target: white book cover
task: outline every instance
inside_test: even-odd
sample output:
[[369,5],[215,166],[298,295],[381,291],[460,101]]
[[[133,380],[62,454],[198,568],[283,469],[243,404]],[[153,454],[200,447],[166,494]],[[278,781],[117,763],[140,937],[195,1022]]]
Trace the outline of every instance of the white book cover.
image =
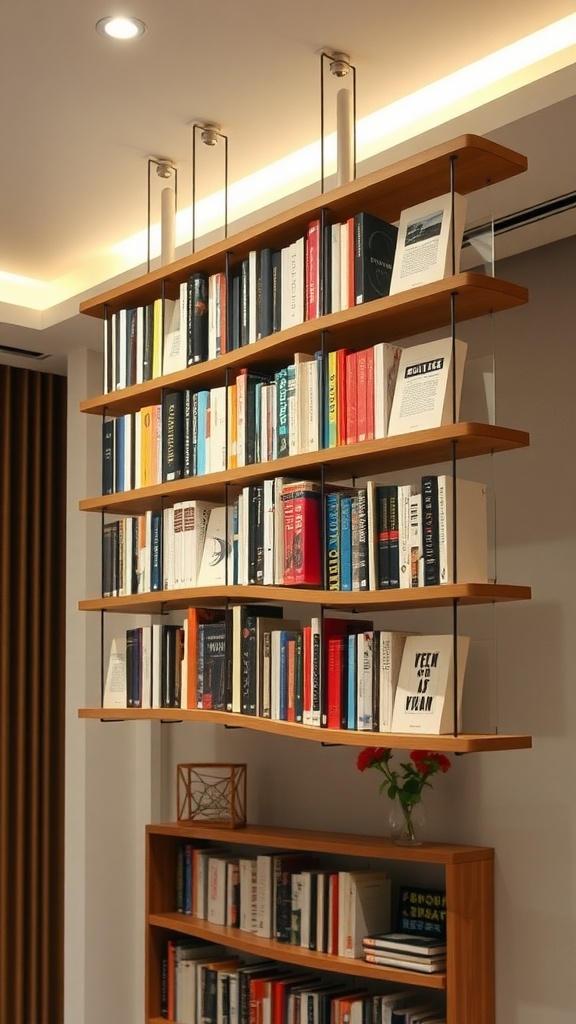
[[216,347],[217,323],[217,274],[211,274],[208,280],[208,360],[216,359],[217,352]]
[[449,337],[403,349],[400,360],[388,431],[390,436],[438,427],[458,421],[467,344],[459,339],[454,340],[455,375],[452,371],[452,339]]
[[144,306],[138,306],[136,310],[136,379],[134,383],[142,383],[144,370]]
[[378,731],[383,732],[391,732],[392,718],[395,697],[406,638],[409,634],[396,631],[380,631],[379,638],[379,657],[378,674],[379,696],[379,714]]
[[249,279],[248,302],[248,343],[254,343],[257,339],[257,302],[258,280],[258,254],[256,250],[251,250],[248,255]]
[[104,689],[103,702],[103,708],[126,708],[127,702],[126,657],[126,636],[124,635],[112,639]]
[[228,535],[225,506],[215,506],[210,513],[197,580],[197,587],[209,587],[226,585],[228,578],[232,579],[230,560],[232,546],[229,540]]
[[[460,260],[467,204],[466,197],[454,192],[454,215],[452,219],[452,195],[448,193],[403,210],[399,220],[398,237],[391,279],[390,294],[443,279],[459,271]],[[454,237],[455,266],[452,268],[452,237]]]
[[411,588],[410,540],[410,518],[411,500],[414,488],[409,484],[399,484],[398,489],[398,518],[399,562],[399,579],[400,589]]
[[152,706],[152,625],[143,625],[141,635],[141,703],[140,705],[142,709],[150,709]]
[[304,238],[302,237],[282,249],[281,280],[281,329],[283,330],[304,323]]
[[152,623],[152,631],[151,672],[151,708],[160,708],[162,704],[162,623]]
[[162,555],[163,553],[163,584],[164,590],[170,590],[175,588],[175,545],[174,524],[175,506],[164,509],[163,514],[162,536],[163,544]]
[[127,309],[121,309],[118,314],[116,323],[117,327],[116,332],[116,348],[115,357],[116,389],[126,388],[127,353]]
[[[488,581],[487,505],[486,484],[449,475],[438,475],[438,524],[440,583],[467,582],[483,583]],[[456,575],[454,571],[454,502],[457,510],[456,521]]]
[[226,925],[227,901],[227,878],[228,874],[226,854],[213,855],[209,858],[208,867],[208,886],[207,919],[211,924]]
[[258,854],[256,858],[257,866],[256,872],[257,882],[257,917],[256,934],[263,938],[272,938],[272,888],[273,866],[273,854]]
[[257,933],[257,857],[241,857],[239,861],[240,895],[240,929],[255,934]]
[[350,958],[363,958],[363,937],[367,935],[389,930],[391,921],[391,882],[385,871],[367,869],[339,872],[339,905],[344,911],[343,915],[339,912],[339,934],[338,955]]
[[374,438],[386,438],[388,434],[388,427],[402,350],[400,346],[390,343],[381,342],[374,345],[374,393],[376,400],[374,404]]
[[[392,716],[392,732],[406,734],[446,734],[454,731],[455,718],[454,699],[454,639],[452,634],[409,636],[406,639]],[[458,667],[456,722],[460,728],[461,704],[464,675],[469,647],[469,637],[458,636],[456,644]]]
[[346,221],[340,224],[340,310],[345,310],[349,308],[349,293],[348,289],[349,269],[349,223]]
[[357,679],[357,730],[373,730],[373,663],[374,635],[373,631],[358,633],[356,640],[357,648],[356,675]]
[[368,480],[366,485],[367,497],[367,536],[368,590],[374,590],[378,588],[376,531],[376,485],[374,481]]
[[184,558],[184,538],[183,540],[184,518],[183,502],[176,502],[172,510],[172,515],[168,517],[168,521],[167,525],[171,527],[171,534],[168,540],[168,557],[172,556],[172,567],[169,573],[173,588],[178,589],[183,586]]
[[424,585],[424,569],[422,535],[422,496],[419,492],[410,496],[409,511],[410,518],[409,535],[409,557],[410,587],[418,587]]
[[319,617],[313,615],[310,622],[311,629],[310,640],[311,651],[310,664],[311,678],[310,682],[311,700],[311,709],[304,708],[303,723],[321,727],[321,698],[320,689],[321,685],[320,654],[321,634]]
[[187,340],[183,335],[180,329],[180,300],[164,299],[164,336],[162,370],[163,376],[186,368],[187,362]]
[[274,585],[274,554],[275,532],[275,512],[274,479],[265,479],[263,482],[263,502],[264,512],[263,516],[264,532],[264,538],[263,585]]
[[[308,353],[294,353],[294,383],[293,388],[295,420],[295,452],[290,447],[290,454],[300,454],[308,451],[309,419],[309,392],[310,370],[316,366],[314,356]],[[289,402],[291,397],[289,393]]]

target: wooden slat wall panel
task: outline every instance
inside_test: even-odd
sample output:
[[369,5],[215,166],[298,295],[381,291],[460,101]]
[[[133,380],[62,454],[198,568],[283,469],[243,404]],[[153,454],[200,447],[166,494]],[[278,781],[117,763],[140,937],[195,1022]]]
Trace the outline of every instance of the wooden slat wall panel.
[[58,1024],[62,1019],[63,899],[64,718],[66,398],[66,378],[8,367],[0,367],[0,1021],[13,1024]]

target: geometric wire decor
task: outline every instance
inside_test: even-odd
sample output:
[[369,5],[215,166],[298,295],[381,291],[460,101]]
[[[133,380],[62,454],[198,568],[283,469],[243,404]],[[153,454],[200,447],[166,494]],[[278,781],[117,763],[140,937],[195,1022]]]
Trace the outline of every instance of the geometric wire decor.
[[237,828],[246,825],[246,782],[247,764],[206,763],[204,764],[178,764],[177,769],[177,811],[178,821],[193,821],[197,823],[230,828]]

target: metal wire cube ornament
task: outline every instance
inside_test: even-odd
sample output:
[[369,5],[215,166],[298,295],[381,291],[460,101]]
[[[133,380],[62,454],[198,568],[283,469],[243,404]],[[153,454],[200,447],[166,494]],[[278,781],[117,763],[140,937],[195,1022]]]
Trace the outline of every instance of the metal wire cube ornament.
[[247,764],[206,763],[204,764],[181,764],[177,766],[177,812],[179,821],[192,821],[220,827],[237,828],[246,825],[246,784]]

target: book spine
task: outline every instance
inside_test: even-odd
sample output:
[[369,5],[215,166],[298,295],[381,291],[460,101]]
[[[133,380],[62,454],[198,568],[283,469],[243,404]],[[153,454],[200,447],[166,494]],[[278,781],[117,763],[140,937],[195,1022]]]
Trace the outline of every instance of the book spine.
[[190,365],[205,361],[208,357],[208,275],[200,270],[191,275],[188,284],[188,297],[189,301],[188,312],[187,358],[187,364]]
[[326,554],[327,590],[340,590],[340,509],[340,497],[338,493],[334,492],[326,494]]
[[432,475],[424,475],[421,482],[422,508],[422,544],[423,566],[423,582],[424,586],[439,585],[440,581],[439,565],[438,510],[438,486],[437,477]]
[[163,395],[162,402],[162,414],[163,418],[162,431],[162,480],[171,481],[179,479],[183,476],[183,460],[184,440],[183,417],[183,391],[171,391]]

